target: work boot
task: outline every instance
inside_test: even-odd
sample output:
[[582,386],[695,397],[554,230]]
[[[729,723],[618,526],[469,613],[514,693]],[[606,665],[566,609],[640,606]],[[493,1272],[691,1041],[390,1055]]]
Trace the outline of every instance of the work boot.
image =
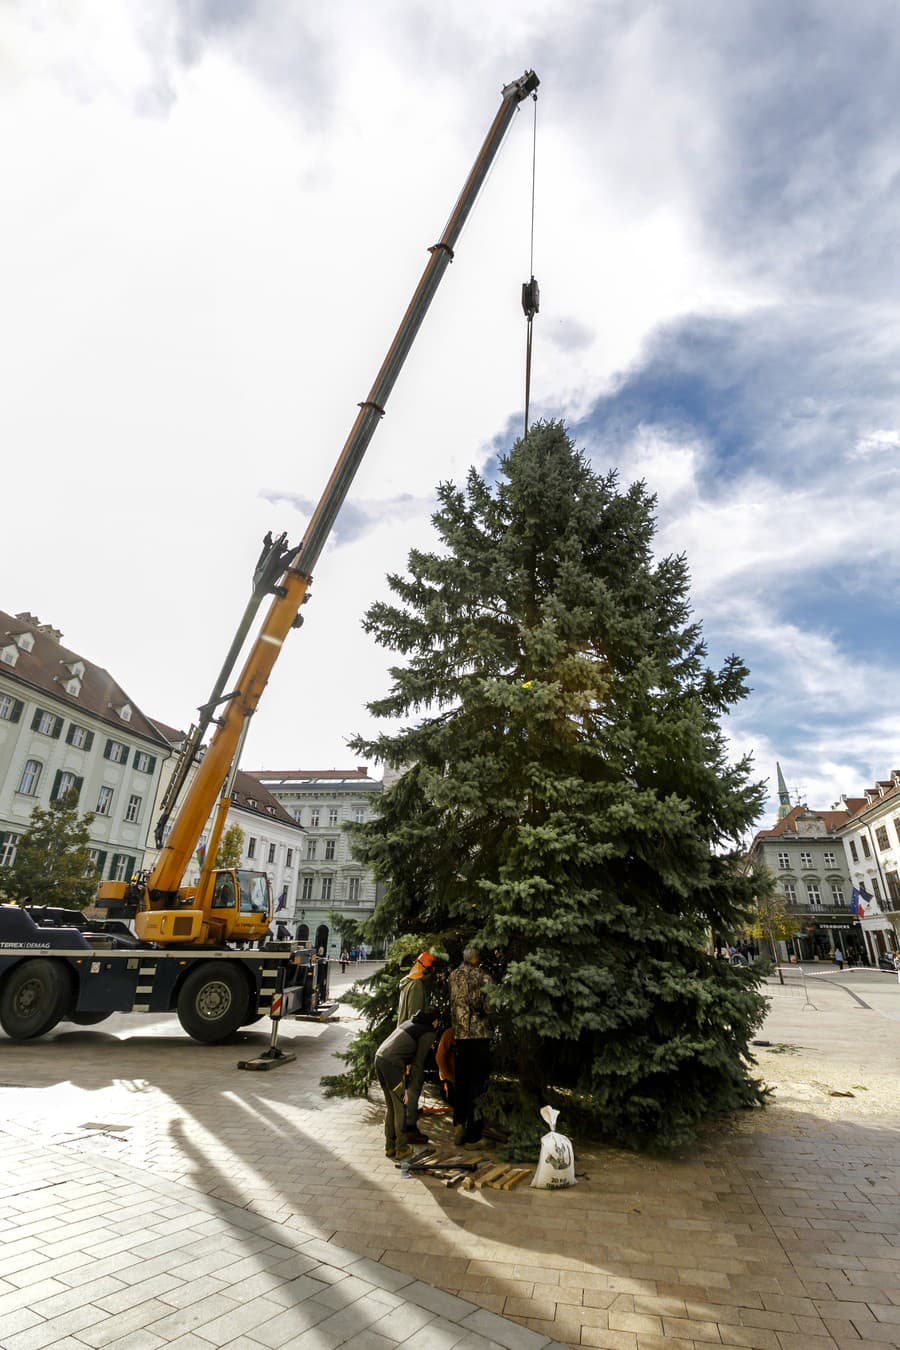
[[385,1156],[388,1158],[394,1158],[396,1154],[396,1149],[392,1146],[385,1146]]
[[409,1158],[413,1155],[414,1151],[410,1145],[395,1149],[394,1156],[395,1161],[401,1161]]
[[407,1129],[406,1133],[408,1141],[418,1144],[425,1144],[429,1142],[428,1136],[421,1132],[416,1126]]
[[485,1148],[488,1142],[485,1138],[481,1138],[474,1141],[469,1141],[464,1144],[465,1149],[472,1151]]
[[454,1126],[453,1139],[454,1145],[461,1146],[465,1140],[465,1125],[459,1124]]

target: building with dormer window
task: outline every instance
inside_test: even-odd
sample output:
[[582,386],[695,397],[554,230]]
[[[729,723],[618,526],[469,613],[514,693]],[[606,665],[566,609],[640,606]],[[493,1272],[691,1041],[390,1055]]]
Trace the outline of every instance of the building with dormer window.
[[63,646],[61,632],[27,612],[13,616],[0,611],[0,869],[13,863],[18,839],[27,828],[33,811],[75,790],[80,814],[93,813],[90,848],[98,879],[126,880],[143,865],[148,824],[164,760],[170,753],[169,745],[108,672]]
[[900,770],[893,770],[888,778],[865,790],[861,798],[843,800],[849,809],[849,817],[839,831],[852,888],[861,888],[872,898],[865,903],[865,912],[859,922],[865,938],[867,956],[874,964],[883,953],[897,950],[900,945]]

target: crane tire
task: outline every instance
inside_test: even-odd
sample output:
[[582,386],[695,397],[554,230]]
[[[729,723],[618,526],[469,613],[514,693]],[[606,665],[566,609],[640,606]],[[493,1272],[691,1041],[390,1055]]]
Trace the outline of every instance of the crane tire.
[[248,1015],[249,987],[242,971],[227,962],[203,961],[188,974],[181,987],[177,1000],[177,1013],[183,1029],[195,1040],[206,1043],[215,1043],[226,1039],[237,1031]]
[[0,991],[0,1024],[11,1039],[26,1040],[38,1037],[53,1029],[64,1015],[72,995],[70,982],[64,969],[56,962],[43,958],[32,958],[15,967],[7,976]]
[[108,1012],[73,1012],[67,1015],[66,1020],[79,1026],[93,1026],[105,1020],[114,1014],[110,1011]]

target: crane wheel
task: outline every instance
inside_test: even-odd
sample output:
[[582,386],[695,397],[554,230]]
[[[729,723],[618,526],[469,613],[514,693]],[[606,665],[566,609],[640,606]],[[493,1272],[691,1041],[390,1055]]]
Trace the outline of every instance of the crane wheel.
[[111,1012],[72,1012],[67,1016],[66,1020],[79,1026],[93,1026],[105,1020],[114,1014]]
[[53,1029],[63,1016],[72,996],[70,983],[65,971],[56,962],[43,958],[34,958],[23,962],[12,970],[6,978],[0,991],[0,1024],[9,1037],[16,1040],[26,1040],[38,1037]]
[[227,1039],[243,1024],[248,1015],[249,987],[242,972],[229,963],[216,961],[204,961],[187,975],[178,995],[177,1013],[183,1029],[194,1039],[206,1043],[214,1043]]

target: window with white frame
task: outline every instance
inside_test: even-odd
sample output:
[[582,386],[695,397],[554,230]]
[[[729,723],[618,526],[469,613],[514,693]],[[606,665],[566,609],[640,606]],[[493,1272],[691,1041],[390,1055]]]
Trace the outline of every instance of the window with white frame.
[[365,808],[362,806],[356,806],[353,810],[353,820],[357,823],[363,823],[365,819]]
[[823,855],[824,865],[827,867],[834,868],[837,864],[835,851],[825,851]]
[[880,851],[886,851],[890,846],[887,828],[884,824],[876,828],[875,833],[875,837]]
[[12,722],[18,722],[24,705],[21,700],[17,700],[10,695],[5,693],[0,693],[0,720]]
[[38,708],[35,713],[32,723],[32,729],[43,735],[55,738],[59,737],[63,721],[62,717],[57,716],[45,710]]
[[104,757],[113,763],[127,763],[128,753],[128,747],[123,743],[113,739],[108,739],[104,751]]
[[324,901],[329,901],[332,895],[333,879],[329,876],[323,876],[321,883],[321,899]]
[[136,794],[130,794],[125,813],[125,821],[129,823],[136,823],[139,821],[142,802],[142,797]]
[[856,844],[854,840],[848,840],[849,848],[853,862],[858,862],[858,854]]
[[796,904],[797,898],[796,885],[792,882],[786,881],[782,883],[785,896],[789,904]]
[[336,839],[327,839],[325,842],[325,860],[334,860],[336,847]]
[[129,879],[133,873],[136,860],[133,856],[121,854],[114,854],[110,879],[121,882]]
[[808,903],[813,907],[817,907],[821,906],[821,898],[819,885],[807,881],[806,886],[806,891]]
[[93,733],[86,728],[76,723],[71,723],[66,734],[66,742],[75,749],[90,750],[93,740]]
[[360,900],[361,880],[359,877],[351,877],[348,882],[348,902],[354,904],[358,904]]
[[17,792],[24,795],[32,796],[36,794],[42,771],[42,765],[38,760],[30,759],[26,762],[19,781]]
[[328,825],[332,828],[338,824],[339,820],[339,810],[335,807],[330,807],[328,813]]
[[253,860],[256,856],[257,839],[250,835],[247,842],[247,853],[248,859]]
[[0,867],[5,867],[10,866],[14,863],[16,854],[16,848],[20,835],[13,832],[0,832]]
[[831,887],[832,905],[836,907],[844,907],[845,901],[843,886],[832,882]]
[[316,858],[317,848],[317,841],[314,839],[307,840],[306,856],[307,860],[313,860]]
[[291,868],[293,864],[293,848],[287,848],[286,853],[286,857],[285,864],[286,868]]
[[113,798],[113,790],[110,786],[102,785],[99,790],[97,802],[95,809],[95,814],[105,816],[109,815]]
[[867,858],[871,857],[871,852],[867,836],[863,834],[860,837],[860,842],[862,846],[862,850],[865,857]]
[[801,867],[806,868],[811,868],[813,864],[812,852],[808,851],[801,851],[800,858]]
[[302,879],[301,892],[301,900],[308,901],[313,898],[313,893],[314,875],[304,875]]
[[86,875],[90,875],[97,874],[102,876],[107,856],[107,852],[98,848],[93,847],[88,849],[89,862],[86,871]]
[[61,801],[65,799],[70,791],[78,789],[83,781],[78,779],[75,774],[69,771],[59,771],[56,776],[51,796],[53,801]]
[[156,761],[156,757],[144,751],[136,751],[134,756],[133,767],[137,770],[144,773],[152,773],[155,768]]
[[316,806],[310,808],[310,821],[309,823],[311,828],[318,828],[320,819],[320,808]]
[[790,856],[788,852],[780,851],[778,854],[778,865],[780,870],[790,870]]
[[275,863],[276,857],[276,846],[274,843],[270,843],[268,847],[267,862],[270,865]]

